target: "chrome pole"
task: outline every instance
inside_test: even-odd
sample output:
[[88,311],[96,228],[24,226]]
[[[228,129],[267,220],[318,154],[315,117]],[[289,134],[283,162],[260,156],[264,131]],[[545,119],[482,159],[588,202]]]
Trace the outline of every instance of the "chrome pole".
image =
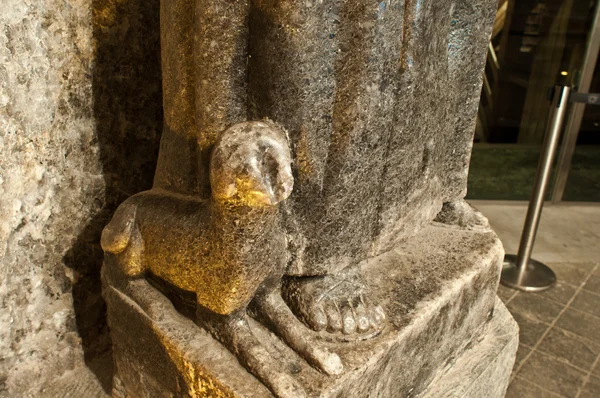
[[534,186],[525,221],[517,256],[509,254],[505,256],[501,279],[501,283],[506,286],[523,291],[541,291],[549,288],[556,283],[556,275],[549,267],[538,261],[531,259],[531,256],[543,206],[548,183],[552,171],[552,167],[561,132],[565,118],[567,107],[569,102],[570,86],[555,86],[553,94],[552,105],[537,172]]

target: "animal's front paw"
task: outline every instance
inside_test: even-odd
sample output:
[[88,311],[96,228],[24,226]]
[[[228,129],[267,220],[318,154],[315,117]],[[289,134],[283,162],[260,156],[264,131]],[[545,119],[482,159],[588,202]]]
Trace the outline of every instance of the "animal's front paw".
[[239,123],[226,130],[217,143],[213,151],[210,168],[210,176],[212,195],[218,202],[250,206],[254,207],[274,205],[284,200],[291,194],[293,186],[293,178],[291,168],[292,160],[287,136],[285,132],[273,122],[267,120]]

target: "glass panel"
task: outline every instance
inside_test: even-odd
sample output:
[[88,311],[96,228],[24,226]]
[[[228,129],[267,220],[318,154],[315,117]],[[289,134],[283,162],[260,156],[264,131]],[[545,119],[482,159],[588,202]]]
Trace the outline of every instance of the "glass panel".
[[[596,202],[600,201],[600,105],[587,105],[584,114],[571,164],[571,169],[567,181],[563,198],[566,201],[581,201]],[[593,93],[600,93],[600,62],[596,66],[590,90]]]
[[573,84],[577,79],[594,13],[595,1],[581,0],[500,0],[485,73],[470,171],[468,199],[528,200],[533,184],[550,105],[548,97],[549,89],[556,83]]

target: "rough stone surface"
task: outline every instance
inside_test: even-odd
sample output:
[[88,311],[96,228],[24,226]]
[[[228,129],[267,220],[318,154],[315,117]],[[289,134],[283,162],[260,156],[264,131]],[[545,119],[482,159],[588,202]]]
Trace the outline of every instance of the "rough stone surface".
[[[447,365],[418,398],[479,398],[483,397],[498,398],[504,397],[511,370],[514,363],[518,340],[518,327],[501,301],[497,299],[494,309],[494,316],[490,321],[457,358],[455,362]],[[109,396],[103,386],[109,386],[113,367],[105,362],[111,358],[101,358],[98,364],[105,371],[100,379],[104,382],[99,384],[98,377],[87,368],[81,368],[76,371],[69,372],[46,388],[40,396],[44,398],[76,398],[85,396],[87,398],[105,398]]]
[[[328,375],[337,375],[344,369],[337,352],[319,347],[305,326],[329,338],[347,341],[377,336],[385,326],[384,297],[379,297],[363,276],[359,264],[391,250],[429,224],[446,204],[443,218],[450,225],[486,229],[485,219],[464,203],[467,171],[481,78],[496,5],[494,0],[437,2],[433,0],[380,2],[341,0],[307,1],[217,0],[213,1],[161,0],[161,49],[165,119],[153,189],[124,201],[103,233],[106,274],[120,287],[139,277],[155,278],[166,287],[165,292],[195,294],[199,322],[275,394],[282,397],[303,396],[301,383],[280,369],[279,361],[270,356],[249,326],[247,310],[305,360]],[[273,123],[289,133],[284,157],[250,127]],[[237,143],[222,151],[233,129],[242,133]],[[237,191],[237,199],[222,206],[222,194]],[[283,193],[282,200],[271,200],[268,191]]]
[[[176,58],[163,51],[163,67],[169,80],[165,84],[165,132],[159,161],[187,167],[188,173],[178,181],[155,180],[185,192],[207,194],[208,154],[219,134],[232,123],[260,115],[277,116],[292,135],[298,180],[306,199],[323,187],[320,180],[331,182],[320,201],[291,201],[287,220],[304,219],[291,205],[314,206],[315,218],[303,225],[291,251],[302,261],[305,246],[310,272],[298,261],[295,274],[315,273],[325,263],[339,268],[371,251],[378,252],[411,234],[432,218],[442,201],[462,197],[485,46],[495,2],[489,1],[438,4],[432,1],[345,2],[351,6],[336,9],[338,2],[305,2],[297,10],[294,2],[282,2],[282,13],[272,21],[292,22],[269,27],[264,36],[251,35],[250,48],[245,47],[246,23],[263,19],[259,12],[270,1],[234,1],[194,2],[165,0],[162,32],[169,51],[181,50],[188,56]],[[0,319],[0,392],[18,396],[25,390],[35,391],[47,380],[80,363],[82,346],[89,358],[108,348],[103,302],[100,296],[100,231],[120,201],[151,186],[162,122],[158,0],[74,0],[67,4],[53,0],[5,0],[0,18],[0,221],[0,296],[3,304]],[[302,128],[290,115],[280,116],[266,99],[252,103],[242,92],[257,85],[263,56],[274,48],[266,46],[283,25],[288,28],[280,38],[293,37],[298,48],[281,46],[295,57],[309,46],[297,37],[312,37],[315,49],[329,51],[327,60],[345,66],[366,79],[353,87],[353,79],[340,79],[338,106],[327,108],[331,76],[320,75],[322,65],[307,59],[300,74],[292,74],[291,92],[281,97],[307,127]],[[328,146],[308,138],[315,123],[319,134],[333,134],[336,156],[320,158]],[[362,137],[371,157],[359,171],[353,150],[365,156],[360,130],[374,135]],[[351,116],[335,130],[328,109]],[[327,28],[315,37],[305,17],[315,18]],[[387,134],[393,151],[381,158],[382,144],[374,139]],[[346,95],[364,99],[359,110],[344,107]],[[380,71],[391,64],[401,80],[387,79]],[[280,95],[280,91],[250,91],[251,98]],[[306,244],[328,239],[330,253]],[[245,64],[254,51],[256,55],[250,63],[250,86],[246,87]],[[376,49],[400,49],[397,59]],[[287,70],[271,70],[270,78],[284,78]],[[437,160],[442,152],[448,167],[443,171]],[[191,88],[181,98],[178,81]],[[221,13],[211,13],[207,4],[219,4]],[[464,83],[460,98],[448,94]],[[320,113],[303,112],[310,101]],[[191,47],[195,45],[198,64],[191,62]],[[325,221],[325,232],[315,227],[314,220]],[[206,68],[214,58],[228,63]],[[405,159],[394,168],[385,159]],[[215,42],[211,38],[217,33],[230,39]],[[436,112],[436,100],[443,100],[443,112]],[[396,89],[400,103],[388,101]],[[416,172],[422,188],[411,185]],[[395,182],[378,191],[382,181]],[[378,199],[369,196],[371,192],[382,192]],[[253,4],[254,14],[244,17]],[[198,41],[190,32],[197,27]],[[291,237],[298,231],[288,225]],[[434,95],[439,88],[444,94],[439,98]],[[319,259],[338,256],[329,262]]]
[[470,342],[465,350],[454,363],[448,365],[444,371],[439,373],[419,398],[504,398],[515,361],[519,338],[519,327],[499,298],[497,297],[492,320],[484,328],[478,337]]
[[[311,367],[293,351],[256,321],[251,323],[253,332],[280,364],[281,369],[291,374],[305,389],[309,396],[373,396],[402,397],[422,392],[439,371],[454,361],[470,342],[476,343],[492,313],[503,253],[502,246],[492,231],[472,231],[436,224],[429,227],[405,244],[362,265],[365,277],[389,316],[390,325],[379,337],[349,344],[329,340],[327,333],[319,334],[318,344],[340,355],[346,371],[338,376],[327,376]],[[118,397],[189,396],[270,396],[269,390],[243,368],[231,353],[185,315],[195,313],[184,304],[174,300],[180,311],[175,310],[172,303],[145,279],[132,280],[125,287],[117,288],[111,283],[110,275],[105,274],[105,296],[109,305],[109,321],[114,342],[116,376],[113,393]]]
[[190,2],[183,0],[162,0],[162,55],[165,101],[165,126],[154,187],[209,198],[211,189],[208,178],[210,150],[223,130],[234,123],[268,117],[289,131],[294,161],[295,188],[291,198],[282,205],[291,259],[288,275],[307,276],[332,274],[389,249],[416,232],[434,218],[444,203],[459,200],[466,194],[466,181],[487,46],[497,5],[495,0],[438,1],[434,0],[340,1],[235,1]]
[[78,367],[70,371],[65,372],[61,377],[51,379],[46,381],[41,389],[41,391],[32,396],[38,398],[109,398],[111,394],[113,370],[112,359],[111,355],[103,355],[90,361],[87,366]]
[[47,378],[74,366],[81,356],[80,339],[76,331],[70,284],[77,276],[63,265],[62,259],[97,207],[93,200],[101,197],[103,182],[93,126],[91,82],[88,75],[92,58],[90,14],[84,1],[75,1],[72,7],[64,8],[59,1],[9,1],[2,4],[3,11],[0,17],[0,168],[0,298],[2,305],[0,313],[0,389],[11,394],[27,388],[41,378]]
[[40,386],[83,362],[82,346],[90,357],[109,348],[105,319],[105,305],[100,294],[100,269],[102,254],[99,245],[100,231],[117,205],[128,196],[151,185],[162,122],[159,57],[158,1],[73,0],[67,3],[55,0],[7,0],[2,2],[0,21],[0,375],[0,396],[36,396]]

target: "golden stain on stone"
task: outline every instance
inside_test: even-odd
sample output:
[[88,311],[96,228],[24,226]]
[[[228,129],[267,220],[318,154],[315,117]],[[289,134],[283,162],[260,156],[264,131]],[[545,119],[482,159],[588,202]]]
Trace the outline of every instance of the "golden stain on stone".
[[187,388],[187,393],[190,398],[236,398],[235,394],[228,388],[208,373],[197,363],[189,361],[182,352],[175,347],[167,338],[163,338],[162,344],[172,362],[177,368],[182,379],[185,385],[183,388]]

